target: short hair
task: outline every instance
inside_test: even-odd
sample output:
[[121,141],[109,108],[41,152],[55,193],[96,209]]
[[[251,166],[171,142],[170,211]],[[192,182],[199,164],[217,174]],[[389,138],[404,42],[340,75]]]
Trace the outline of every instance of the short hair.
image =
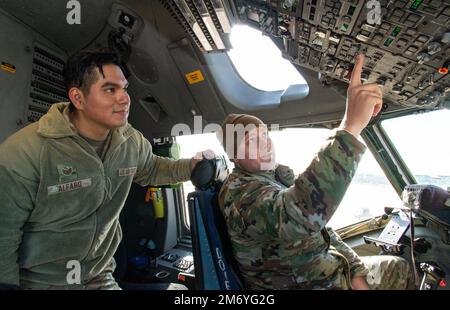
[[76,87],[81,89],[83,93],[88,94],[92,85],[96,82],[98,78],[95,69],[98,68],[100,74],[104,75],[103,70],[103,66],[109,64],[113,64],[120,67],[126,78],[129,76],[129,72],[125,64],[121,59],[119,55],[105,49],[97,49],[95,50],[83,50],[75,53],[68,58],[63,70],[63,76],[67,94],[72,87]]

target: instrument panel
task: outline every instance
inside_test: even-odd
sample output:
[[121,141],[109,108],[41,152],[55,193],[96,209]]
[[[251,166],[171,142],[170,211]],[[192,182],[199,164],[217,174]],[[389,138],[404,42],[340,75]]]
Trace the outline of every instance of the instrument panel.
[[333,79],[348,82],[350,77],[355,56],[362,51],[367,56],[361,80],[369,82],[375,82],[382,86],[385,98],[403,106],[435,107],[446,104],[449,100],[450,80],[448,76],[450,32],[450,1],[431,0],[391,1],[387,0],[351,1],[324,0],[256,1],[234,0],[234,4],[239,21],[259,29],[268,35],[282,39],[284,47],[283,55],[295,64],[320,72],[320,78],[325,83],[332,83]]
[[325,85],[332,84],[337,80],[345,82],[349,81],[355,56],[361,52],[365,53],[366,59],[362,79],[368,82],[375,82],[382,86],[385,100],[407,107],[437,108],[443,106],[450,107],[450,81],[448,70],[450,59],[449,51],[450,41],[450,0],[341,0],[170,0],[164,2],[166,6],[178,20],[200,49],[205,53],[226,51],[231,48],[228,38],[232,24],[245,24],[258,29],[272,38],[282,50],[283,56],[295,64],[319,72],[319,78]]

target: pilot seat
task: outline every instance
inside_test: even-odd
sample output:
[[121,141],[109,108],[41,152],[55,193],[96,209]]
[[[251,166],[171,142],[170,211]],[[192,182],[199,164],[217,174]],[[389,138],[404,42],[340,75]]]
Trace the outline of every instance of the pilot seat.
[[227,231],[227,227],[218,205],[218,194],[225,178],[228,174],[228,166],[225,157],[219,157],[212,160],[203,160],[197,164],[192,173],[191,178],[193,184],[196,190],[188,195],[188,204],[190,220],[190,226],[194,259],[195,275],[195,288],[201,290],[237,290],[244,289],[244,282],[239,270],[239,266],[233,255],[231,244]]

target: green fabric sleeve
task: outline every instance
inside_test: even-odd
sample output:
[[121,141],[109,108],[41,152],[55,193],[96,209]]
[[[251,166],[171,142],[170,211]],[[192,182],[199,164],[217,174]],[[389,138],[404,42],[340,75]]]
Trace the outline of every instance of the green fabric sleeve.
[[20,176],[0,165],[0,184],[8,184],[8,186],[0,186],[0,267],[0,283],[5,283],[19,285],[20,283],[19,276],[18,249],[21,243],[23,234],[23,226],[29,217],[34,205],[34,199],[37,191],[38,183],[26,179]]
[[175,160],[168,158],[158,156],[153,154],[151,144],[141,133],[137,132],[137,141],[139,149],[139,160],[137,170],[134,181],[142,186],[151,185],[159,186],[160,185],[165,185],[188,181],[190,179],[191,169],[191,159],[183,159]]

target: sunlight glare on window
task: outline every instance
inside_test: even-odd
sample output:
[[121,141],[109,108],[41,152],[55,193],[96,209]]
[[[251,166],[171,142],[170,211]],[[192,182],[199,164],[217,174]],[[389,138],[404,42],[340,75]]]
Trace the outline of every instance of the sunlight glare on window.
[[255,88],[265,91],[285,90],[289,85],[302,84],[306,84],[306,81],[290,62],[281,56],[281,52],[268,36],[264,35],[259,31],[248,26],[236,25],[232,28],[230,39],[233,47],[228,54],[238,72],[245,81]]
[[[389,182],[381,168],[369,150],[367,150],[362,158],[355,175],[342,201],[328,224],[332,228],[337,229],[374,217],[384,214],[384,207],[397,207],[401,206],[401,200]],[[326,139],[332,132],[327,129],[305,128],[292,128],[279,131],[270,132],[270,136],[273,141],[278,163],[287,165],[293,169],[296,175],[303,172],[309,165],[316,154],[324,144]]]
[[[217,138],[215,133],[204,133],[206,134],[185,135],[176,137],[176,141],[180,146],[180,158],[192,158],[197,152],[206,150],[210,149],[218,156],[226,156],[225,151]],[[184,202],[187,207],[187,197],[189,193],[195,191],[195,187],[193,185],[191,181],[183,182]],[[228,161],[229,168],[230,172],[234,168],[234,164]],[[189,227],[189,218],[187,215],[186,222]],[[185,207],[186,213],[188,213],[188,209],[189,208]]]

